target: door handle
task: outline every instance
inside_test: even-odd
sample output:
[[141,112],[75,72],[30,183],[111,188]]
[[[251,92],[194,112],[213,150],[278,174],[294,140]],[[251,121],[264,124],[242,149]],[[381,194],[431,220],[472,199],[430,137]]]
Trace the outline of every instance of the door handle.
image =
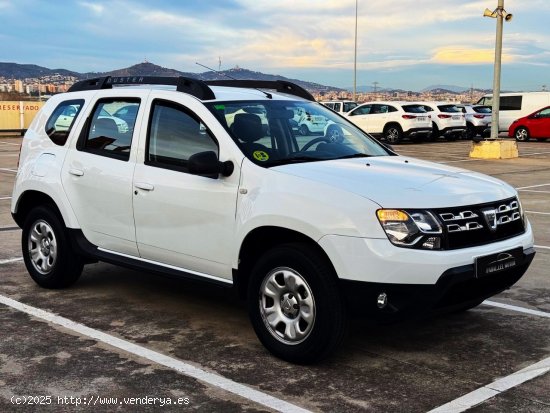
[[84,171],[77,169],[72,168],[68,170],[69,174],[76,176],[82,176],[84,175]]
[[146,191],[150,191],[154,190],[154,185],[147,183],[137,182],[134,184],[136,188],[141,189]]

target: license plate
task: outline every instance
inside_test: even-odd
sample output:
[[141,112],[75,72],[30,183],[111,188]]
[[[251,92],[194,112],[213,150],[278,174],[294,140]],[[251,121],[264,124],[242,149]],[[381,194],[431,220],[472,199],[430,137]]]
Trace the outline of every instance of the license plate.
[[461,118],[461,116],[459,115],[453,115],[452,118],[454,120],[460,120]]
[[416,120],[419,121],[426,121],[427,118],[425,117],[417,117]]
[[475,262],[476,276],[479,278],[499,273],[515,267],[521,263],[523,255],[523,247],[519,247],[514,249],[476,258]]

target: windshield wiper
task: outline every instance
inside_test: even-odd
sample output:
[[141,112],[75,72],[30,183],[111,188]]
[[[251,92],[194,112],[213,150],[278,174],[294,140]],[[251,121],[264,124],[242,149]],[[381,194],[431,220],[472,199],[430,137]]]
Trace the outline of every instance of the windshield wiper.
[[308,156],[297,156],[295,157],[291,157],[283,159],[275,160],[271,161],[268,166],[275,166],[293,163],[311,162],[315,161],[319,161],[328,160],[328,159],[321,158]]
[[372,155],[361,153],[355,153],[355,154],[340,156],[342,157],[332,158],[332,160],[340,159],[344,159],[357,158],[370,157],[374,155]]

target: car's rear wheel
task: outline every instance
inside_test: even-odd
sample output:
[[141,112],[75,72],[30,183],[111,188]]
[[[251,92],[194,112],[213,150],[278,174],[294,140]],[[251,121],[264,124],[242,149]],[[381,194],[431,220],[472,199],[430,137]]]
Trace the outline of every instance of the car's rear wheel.
[[403,133],[401,129],[398,125],[388,125],[384,130],[384,137],[387,142],[391,144],[395,144],[401,142]]
[[73,250],[66,235],[66,228],[55,212],[49,207],[40,206],[33,209],[29,214],[23,226],[22,239],[22,248],[24,261],[29,274],[38,285],[47,288],[64,288],[70,286],[80,277],[83,267],[83,261]]
[[290,362],[308,364],[329,356],[340,343],[344,335],[346,325],[345,308],[337,283],[337,278],[332,267],[323,256],[307,244],[296,243],[278,246],[265,253],[254,266],[248,292],[248,305],[251,322],[260,341],[274,355]]
[[530,137],[530,135],[528,129],[525,127],[519,127],[515,129],[514,136],[517,142],[518,141],[522,142],[525,141],[529,141]]
[[436,123],[433,122],[432,125],[431,139],[434,140],[435,140],[440,136],[440,132],[438,127]]
[[467,139],[469,139],[471,140],[477,136],[477,132],[475,127],[470,123],[468,123],[467,126],[466,135]]

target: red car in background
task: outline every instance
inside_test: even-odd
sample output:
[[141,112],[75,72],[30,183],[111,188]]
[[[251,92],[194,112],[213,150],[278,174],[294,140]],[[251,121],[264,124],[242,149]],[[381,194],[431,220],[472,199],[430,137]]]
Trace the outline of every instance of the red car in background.
[[513,137],[518,141],[527,141],[531,138],[545,140],[550,137],[550,105],[529,115],[516,120],[509,126],[508,136]]

